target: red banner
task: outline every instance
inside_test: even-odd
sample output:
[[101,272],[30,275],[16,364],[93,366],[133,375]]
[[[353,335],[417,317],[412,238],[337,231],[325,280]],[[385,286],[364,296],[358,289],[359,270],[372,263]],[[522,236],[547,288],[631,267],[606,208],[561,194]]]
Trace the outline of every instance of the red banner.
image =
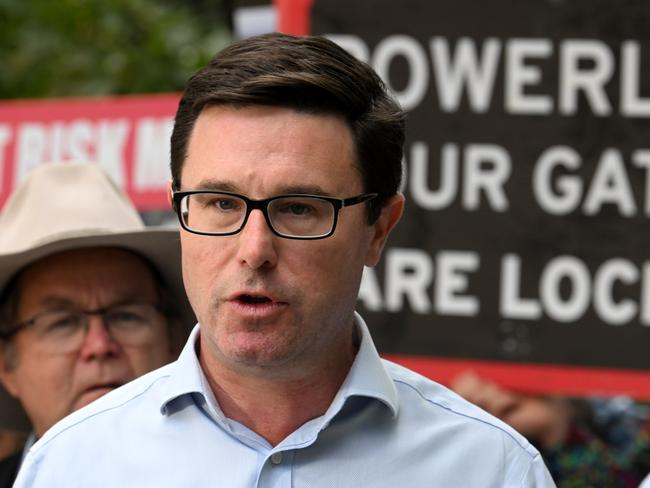
[[169,160],[169,142],[179,94],[164,94],[99,98],[13,101],[0,103],[0,209],[15,186],[33,169],[41,164],[66,161],[86,161],[100,164],[129,195],[140,210],[169,209],[164,189],[170,177]]

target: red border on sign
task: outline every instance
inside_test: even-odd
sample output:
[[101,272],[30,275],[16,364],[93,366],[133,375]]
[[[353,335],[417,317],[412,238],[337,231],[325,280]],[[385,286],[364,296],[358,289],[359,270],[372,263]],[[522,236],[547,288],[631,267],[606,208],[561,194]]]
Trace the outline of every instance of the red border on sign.
[[274,4],[276,9],[278,21],[278,31],[288,34],[299,35],[305,35],[310,33],[310,11],[314,0],[274,0]]
[[382,355],[387,359],[395,362],[443,384],[448,384],[462,372],[471,371],[504,387],[527,393],[542,394],[560,394],[574,396],[604,395],[602,396],[627,395],[642,400],[650,400],[650,372],[642,370],[630,370],[582,367],[563,365],[547,365],[464,359],[454,359],[401,355]]

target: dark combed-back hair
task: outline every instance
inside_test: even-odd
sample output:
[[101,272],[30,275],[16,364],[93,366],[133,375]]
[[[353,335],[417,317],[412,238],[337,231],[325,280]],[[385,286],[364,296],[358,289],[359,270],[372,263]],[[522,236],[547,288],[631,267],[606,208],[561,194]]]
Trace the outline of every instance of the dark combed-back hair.
[[341,115],[351,128],[355,144],[359,167],[366,192],[377,192],[380,196],[371,202],[369,220],[374,223],[386,200],[397,192],[401,182],[405,119],[404,113],[394,99],[389,95],[383,82],[368,65],[358,60],[328,39],[316,36],[293,36],[276,33],[253,37],[234,43],[219,53],[189,80],[178,107],[171,142],[171,169],[174,189],[180,189],[182,168],[187,154],[189,139],[196,120],[203,108],[215,105],[245,106],[258,105],[287,107],[304,113]]

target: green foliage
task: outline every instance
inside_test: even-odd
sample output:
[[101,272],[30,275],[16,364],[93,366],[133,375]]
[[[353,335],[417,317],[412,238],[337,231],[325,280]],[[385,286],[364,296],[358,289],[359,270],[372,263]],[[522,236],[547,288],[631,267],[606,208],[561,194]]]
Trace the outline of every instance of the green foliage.
[[202,8],[211,9],[204,15],[198,10],[199,2],[151,0],[0,0],[0,98],[29,98],[160,92],[176,91],[182,89],[188,77],[230,41],[228,4],[223,0],[200,2]]

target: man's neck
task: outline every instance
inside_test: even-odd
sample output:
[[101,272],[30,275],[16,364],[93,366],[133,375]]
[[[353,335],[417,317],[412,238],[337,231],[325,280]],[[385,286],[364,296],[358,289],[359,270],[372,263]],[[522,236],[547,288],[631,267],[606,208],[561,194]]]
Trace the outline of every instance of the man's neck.
[[200,361],[209,383],[222,411],[227,417],[244,425],[257,433],[274,446],[311,419],[321,416],[326,412],[348,373],[358,350],[358,341],[353,341],[344,355],[337,356],[335,361],[306,368],[293,367],[294,375],[276,375],[258,371],[227,368],[202,356]]

